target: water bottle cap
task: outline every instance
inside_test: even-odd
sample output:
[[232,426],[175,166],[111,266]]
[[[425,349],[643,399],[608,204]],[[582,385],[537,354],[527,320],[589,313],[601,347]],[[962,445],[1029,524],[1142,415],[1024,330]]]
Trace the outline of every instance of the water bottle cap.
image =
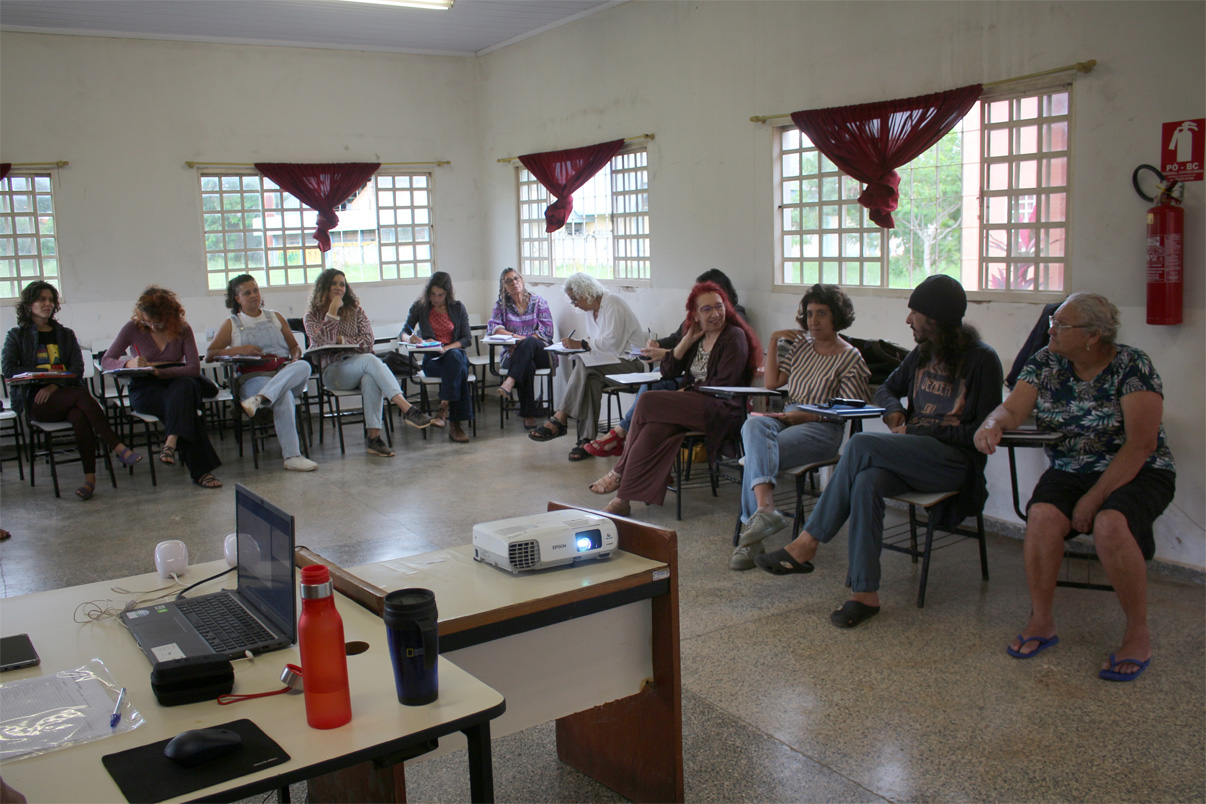
[[330,575],[327,567],[322,565],[310,565],[302,568],[301,573],[301,584],[306,585],[319,585],[330,581]]

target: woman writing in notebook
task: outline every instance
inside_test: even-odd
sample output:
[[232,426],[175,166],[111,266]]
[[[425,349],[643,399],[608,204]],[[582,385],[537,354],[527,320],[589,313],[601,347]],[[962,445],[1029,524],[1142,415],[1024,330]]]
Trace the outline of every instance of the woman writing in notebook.
[[21,373],[54,371],[69,372],[72,376],[47,381],[16,384],[10,387],[13,409],[18,413],[28,409],[30,419],[45,422],[71,422],[85,476],[85,484],[75,491],[80,500],[90,500],[96,488],[96,440],[98,436],[124,465],[133,467],[142,457],[122,443],[109,425],[104,412],[81,383],[84,370],[83,356],[74,332],[54,319],[60,307],[57,289],[47,282],[39,280],[30,283],[22,292],[16,311],[17,325],[6,335],[1,362],[4,377],[9,380]]
[[226,306],[232,313],[218,329],[207,351],[207,358],[240,355],[262,357],[263,362],[239,365],[233,388],[244,412],[251,418],[262,407],[271,407],[286,471],[314,471],[319,465],[302,455],[295,414],[295,402],[304,392],[311,376],[310,364],[301,360],[302,350],[281,313],[263,308],[258,284],[250,274],[241,274],[227,283]]
[[387,399],[400,410],[406,423],[417,428],[424,428],[432,424],[431,419],[409,403],[405,398],[394,374],[372,351],[374,336],[368,316],[360,306],[342,271],[327,268],[317,277],[303,322],[312,348],[334,345],[353,345],[355,349],[318,353],[315,361],[325,387],[336,390],[360,392],[363,400],[363,410],[368,440],[366,450],[371,456],[392,457],[395,453],[380,436],[383,419],[383,401]]
[[544,348],[553,341],[553,324],[550,309],[544,299],[527,291],[523,277],[514,268],[506,268],[500,276],[499,296],[487,325],[489,335],[515,337],[518,343],[505,349],[500,365],[508,373],[497,391],[507,402],[514,391],[518,391],[520,413],[526,430],[534,429],[537,410],[535,391],[535,371],[551,366]]
[[411,343],[419,343],[424,340],[435,341],[440,344],[438,351],[425,353],[421,369],[427,377],[440,377],[439,408],[434,420],[442,426],[445,421],[449,421],[448,433],[451,441],[468,444],[469,439],[462,427],[462,422],[472,420],[474,415],[472,393],[468,383],[469,366],[466,348],[473,343],[466,306],[455,299],[452,282],[449,273],[438,271],[431,276],[422,294],[410,308],[405,327]]
[[700,386],[748,386],[761,359],[761,346],[755,333],[733,308],[722,288],[713,282],[696,283],[686,302],[686,335],[662,359],[661,370],[663,378],[685,377],[684,387],[678,391],[649,391],[641,396],[619,464],[589,487],[596,494],[617,493],[604,510],[621,515],[629,515],[632,500],[661,505],[667,489],[665,480],[687,431],[705,431],[705,446],[710,461],[714,464],[724,443],[734,438],[740,429],[746,403],[743,398],[721,398],[697,391]]
[[126,368],[146,369],[145,373],[130,378],[129,394],[132,410],[157,417],[162,421],[166,436],[159,458],[162,463],[174,464],[179,456],[187,468],[194,483],[200,487],[212,489],[220,488],[222,484],[211,472],[222,464],[208,437],[202,412],[204,392],[201,382],[200,360],[193,331],[185,319],[184,310],[173,291],[151,285],[138,299],[132,317],[119,332],[102,359],[102,365],[107,370]]

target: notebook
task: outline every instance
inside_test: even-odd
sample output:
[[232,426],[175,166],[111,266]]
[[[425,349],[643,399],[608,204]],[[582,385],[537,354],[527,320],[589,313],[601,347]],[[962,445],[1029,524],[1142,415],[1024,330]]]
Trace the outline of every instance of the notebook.
[[237,589],[164,602],[122,613],[122,620],[152,664],[189,657],[217,655],[236,659],[248,651],[257,654],[287,647],[296,641],[295,569],[294,564],[295,518],[238,483],[235,489],[237,546]]

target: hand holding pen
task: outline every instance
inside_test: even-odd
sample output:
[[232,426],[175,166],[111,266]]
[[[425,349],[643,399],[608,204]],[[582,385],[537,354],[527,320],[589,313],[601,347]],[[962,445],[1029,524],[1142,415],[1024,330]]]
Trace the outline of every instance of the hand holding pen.
[[574,341],[573,337],[576,332],[576,327],[562,340],[562,345],[568,349],[573,349],[580,348],[580,342]]

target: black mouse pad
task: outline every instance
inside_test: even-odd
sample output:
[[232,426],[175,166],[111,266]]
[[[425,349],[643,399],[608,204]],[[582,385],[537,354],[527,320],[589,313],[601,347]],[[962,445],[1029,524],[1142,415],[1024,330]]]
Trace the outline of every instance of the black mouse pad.
[[191,767],[182,766],[164,756],[164,749],[170,740],[165,740],[102,757],[104,766],[131,804],[150,804],[178,796],[286,762],[291,758],[281,747],[250,720],[243,719],[210,727],[233,730],[242,737],[242,745],[231,753]]

